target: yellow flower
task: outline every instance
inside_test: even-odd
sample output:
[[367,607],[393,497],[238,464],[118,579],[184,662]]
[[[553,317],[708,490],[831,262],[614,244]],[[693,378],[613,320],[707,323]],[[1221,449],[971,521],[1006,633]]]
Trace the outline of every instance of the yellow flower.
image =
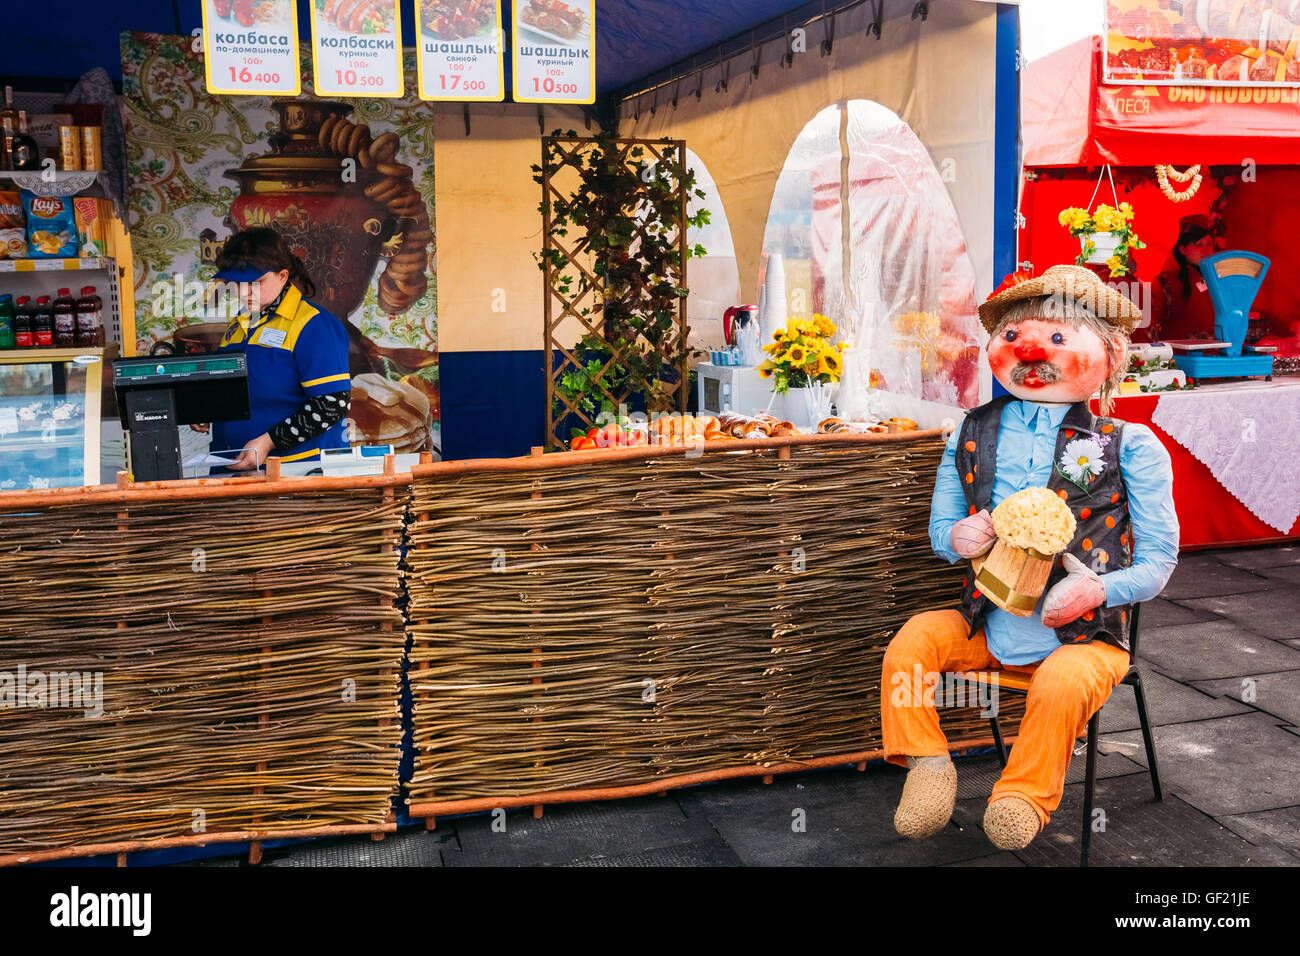
[[823,352],[818,357],[817,374],[828,374],[836,378],[840,376],[842,369],[842,361],[839,355],[834,352]]
[[814,329],[817,335],[828,337],[835,334],[836,330],[836,324],[825,316],[819,315],[814,315]]
[[773,363],[769,359],[758,366],[758,371],[761,378],[770,378],[774,367]]
[[795,365],[801,365],[806,361],[808,354],[804,347],[796,345],[790,349],[787,355],[788,360]]
[[1075,231],[1086,227],[1091,218],[1087,210],[1076,207],[1068,207],[1059,214],[1058,221],[1061,225]]
[[1119,210],[1125,221],[1131,221],[1133,217],[1133,210],[1131,206],[1128,202],[1121,202],[1119,208]]
[[1110,257],[1105,264],[1109,267],[1111,277],[1115,277],[1124,275],[1126,271],[1126,266],[1123,259],[1117,254]]

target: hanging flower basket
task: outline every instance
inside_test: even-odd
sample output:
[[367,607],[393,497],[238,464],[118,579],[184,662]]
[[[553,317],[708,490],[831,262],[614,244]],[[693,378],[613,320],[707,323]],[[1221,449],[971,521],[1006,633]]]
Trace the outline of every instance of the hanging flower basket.
[[1133,271],[1132,251],[1146,246],[1133,231],[1130,224],[1133,217],[1133,210],[1129,203],[1123,202],[1116,207],[1100,204],[1093,213],[1077,207],[1065,208],[1058,216],[1059,223],[1067,228],[1080,241],[1081,251],[1075,262],[1079,265],[1107,265],[1112,278],[1125,276]]
[[[1122,241],[1120,237],[1111,231],[1093,233],[1091,237],[1092,252],[1087,254],[1086,263],[1100,265],[1104,264],[1114,255]],[[1086,254],[1089,246],[1089,236],[1080,236],[1081,254]]]

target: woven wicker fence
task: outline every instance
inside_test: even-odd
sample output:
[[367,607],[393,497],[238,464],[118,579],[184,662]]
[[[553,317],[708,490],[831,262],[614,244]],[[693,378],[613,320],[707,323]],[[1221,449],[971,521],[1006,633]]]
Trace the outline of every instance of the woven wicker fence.
[[[934,474],[942,448],[936,434],[922,434],[910,441],[793,442],[738,454],[685,455],[628,450],[548,456],[532,461],[415,468],[409,578],[416,764],[409,790],[413,813],[430,815],[484,799],[633,786],[727,768],[780,767],[880,749],[879,697],[883,651],[898,626],[919,610],[956,605],[963,572],[934,558],[926,531]],[[988,722],[972,707],[941,712],[950,742],[988,741]]]
[[[162,845],[295,834],[389,830],[390,798],[396,793],[401,729],[397,706],[405,631],[393,602],[400,588],[397,550],[407,503],[405,485],[332,490],[299,479],[291,496],[256,492],[231,498],[228,488],[59,495],[0,495],[0,704],[0,863]],[[103,713],[88,697],[93,676],[78,700],[54,674],[100,675]],[[39,705],[33,674],[44,675],[46,707]]]

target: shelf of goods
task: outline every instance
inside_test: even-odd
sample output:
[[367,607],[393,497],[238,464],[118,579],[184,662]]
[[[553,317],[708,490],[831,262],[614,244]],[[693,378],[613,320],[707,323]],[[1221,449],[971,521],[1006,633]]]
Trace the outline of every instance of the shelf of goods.
[[[926,528],[940,431],[886,435],[817,435],[718,442],[707,448],[629,448],[417,465],[407,474],[325,479],[252,477],[0,494],[0,589],[11,598],[0,623],[0,656],[49,671],[103,670],[103,717],[87,719],[79,709],[7,709],[0,765],[0,863],[289,836],[392,830],[402,734],[400,677],[406,635],[416,764],[407,785],[410,814],[425,817],[483,809],[630,796],[711,780],[864,763],[880,756],[880,663],[893,632],[914,612],[958,603],[963,572],[931,554]],[[945,709],[941,719],[954,751],[990,744],[987,720],[973,707]],[[204,812],[206,833],[194,834],[194,808]],[[350,679],[356,701],[338,692]],[[1023,702],[1003,714],[1014,724]]]
[[[110,257],[44,258],[0,259],[0,292],[35,298],[41,295],[55,296],[58,288],[67,285],[75,298],[83,285],[94,285],[103,302],[104,341],[116,350],[129,342],[131,351],[117,351],[117,354],[134,354],[134,324],[124,331],[122,316],[131,313],[123,307],[122,264]],[[68,272],[81,273],[71,277]]]
[[99,348],[46,349],[0,350],[0,490],[94,485],[99,483],[101,374],[103,350]]

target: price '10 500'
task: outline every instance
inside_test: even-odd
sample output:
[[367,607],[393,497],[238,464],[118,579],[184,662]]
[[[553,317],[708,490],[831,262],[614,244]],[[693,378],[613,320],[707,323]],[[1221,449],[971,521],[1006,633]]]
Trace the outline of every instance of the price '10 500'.
[[576,94],[578,90],[576,83],[567,83],[557,82],[553,79],[549,77],[540,80],[536,77],[533,77],[534,92],[559,93],[567,93]]
[[342,70],[336,69],[336,83],[350,87],[361,86],[380,86],[384,84],[384,78],[380,76],[358,76],[355,70]]
[[233,66],[229,66],[232,82],[248,84],[253,82],[271,84],[277,84],[281,81],[278,73],[253,73],[246,67],[238,70]]
[[465,79],[458,75],[445,75],[439,74],[440,90],[457,90],[469,92],[476,91],[484,91],[486,87],[486,81]]

